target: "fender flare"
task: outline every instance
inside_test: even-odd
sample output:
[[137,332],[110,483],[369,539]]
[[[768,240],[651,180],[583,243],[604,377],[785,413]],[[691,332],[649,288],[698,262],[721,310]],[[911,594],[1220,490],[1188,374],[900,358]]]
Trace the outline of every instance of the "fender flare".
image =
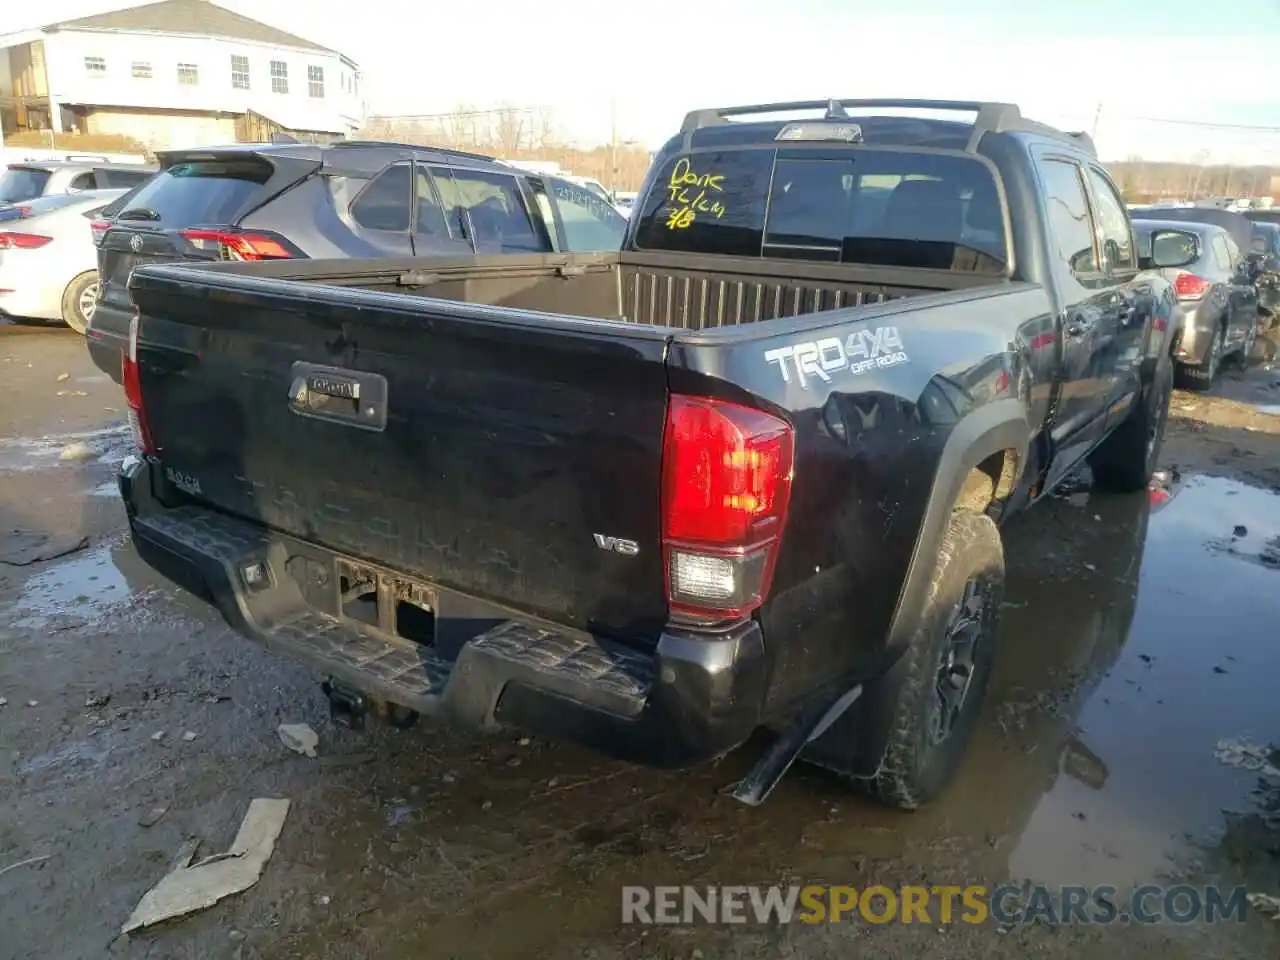
[[1005,398],[982,407],[959,422],[946,440],[935,474],[916,541],[886,638],[887,663],[895,663],[906,649],[919,624],[921,609],[933,572],[938,549],[950,518],[951,511],[969,473],[987,458],[1006,450],[1014,450],[1019,458],[1019,471],[1025,467],[1031,432],[1022,403],[1014,398]]

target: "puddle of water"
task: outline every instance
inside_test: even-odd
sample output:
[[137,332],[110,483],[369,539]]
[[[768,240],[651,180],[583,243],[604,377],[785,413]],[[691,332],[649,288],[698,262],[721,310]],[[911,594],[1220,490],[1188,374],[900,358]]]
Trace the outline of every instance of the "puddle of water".
[[1076,693],[1051,704],[1075,736],[1059,756],[1053,785],[1037,803],[1008,858],[1011,876],[1055,883],[1134,885],[1154,880],[1195,855],[1193,843],[1222,829],[1222,809],[1240,806],[1256,783],[1257,774],[1221,763],[1214,754],[1220,740],[1280,741],[1280,715],[1276,714],[1275,677],[1280,675],[1280,646],[1273,641],[1280,573],[1257,558],[1280,533],[1280,496],[1222,478],[1194,477],[1149,517],[1142,497],[1126,519],[1114,505],[1125,498],[1092,497],[1083,511],[1059,506],[1060,518],[1071,525],[1058,561],[1064,577],[1058,582],[1040,576],[1018,592],[1012,567],[1010,596],[1025,604],[1007,611],[1005,652],[1027,664],[1040,659],[1063,671],[1086,677]]
[[97,616],[108,606],[128,599],[130,591],[127,581],[113,560],[113,547],[108,545],[94,549],[35,575],[27,581],[15,604],[19,617],[12,622],[19,627],[37,627],[56,617],[69,617],[87,619]]
[[0,471],[20,471],[44,469],[57,464],[62,450],[70,445],[80,443],[87,445],[95,456],[91,459],[109,463],[118,462],[126,455],[131,442],[128,424],[117,423],[103,428],[41,437],[14,437],[0,438]]
[[113,478],[106,481],[89,491],[89,496],[95,496],[115,498],[120,496],[120,487],[117,479]]
[[1263,414],[1280,415],[1280,405],[1257,405],[1255,408],[1257,412]]

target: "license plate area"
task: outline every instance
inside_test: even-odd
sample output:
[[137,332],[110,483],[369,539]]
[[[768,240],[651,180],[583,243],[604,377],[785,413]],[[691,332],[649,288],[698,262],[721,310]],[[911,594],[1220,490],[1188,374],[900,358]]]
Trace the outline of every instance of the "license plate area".
[[438,606],[435,591],[428,585],[363,564],[339,558],[335,562],[338,595],[339,616],[374,627],[382,631],[428,647],[435,645],[435,612]]
[[429,648],[437,646],[437,615],[439,600],[436,590],[430,585],[371,565],[333,555],[323,556],[295,554],[286,562],[289,573],[302,590],[309,604],[318,610],[377,630]]

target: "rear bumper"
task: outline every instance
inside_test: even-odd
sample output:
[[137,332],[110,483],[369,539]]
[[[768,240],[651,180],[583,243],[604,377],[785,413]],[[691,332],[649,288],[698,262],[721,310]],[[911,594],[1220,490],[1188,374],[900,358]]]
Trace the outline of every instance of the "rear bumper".
[[[656,766],[685,766],[725,752],[743,742],[760,723],[766,672],[760,626],[752,621],[718,633],[665,632],[651,655],[548,623],[519,618],[487,603],[433,586],[438,637],[476,622],[449,658],[434,647],[411,642],[320,610],[303,594],[322,578],[336,599],[339,577],[306,575],[310,586],[298,582],[298,570],[336,570],[338,554],[198,506],[164,508],[155,498],[152,485],[153,466],[130,457],[121,468],[119,482],[136,548],[145,561],[163,575],[215,605],[230,625],[252,640],[370,695],[470,729],[510,726],[588,746],[616,758]],[[255,563],[264,563],[270,571],[266,583],[250,589],[240,571]]]

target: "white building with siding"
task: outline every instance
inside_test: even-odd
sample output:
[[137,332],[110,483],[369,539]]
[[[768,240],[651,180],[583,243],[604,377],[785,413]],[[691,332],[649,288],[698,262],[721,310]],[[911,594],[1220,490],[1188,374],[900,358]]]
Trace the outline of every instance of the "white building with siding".
[[364,123],[359,67],[345,55],[217,6],[209,0],[162,0],[148,4],[63,22],[0,37],[0,125],[5,133],[25,129],[125,135],[152,149],[263,139],[272,132],[285,131],[318,140],[346,136]]

